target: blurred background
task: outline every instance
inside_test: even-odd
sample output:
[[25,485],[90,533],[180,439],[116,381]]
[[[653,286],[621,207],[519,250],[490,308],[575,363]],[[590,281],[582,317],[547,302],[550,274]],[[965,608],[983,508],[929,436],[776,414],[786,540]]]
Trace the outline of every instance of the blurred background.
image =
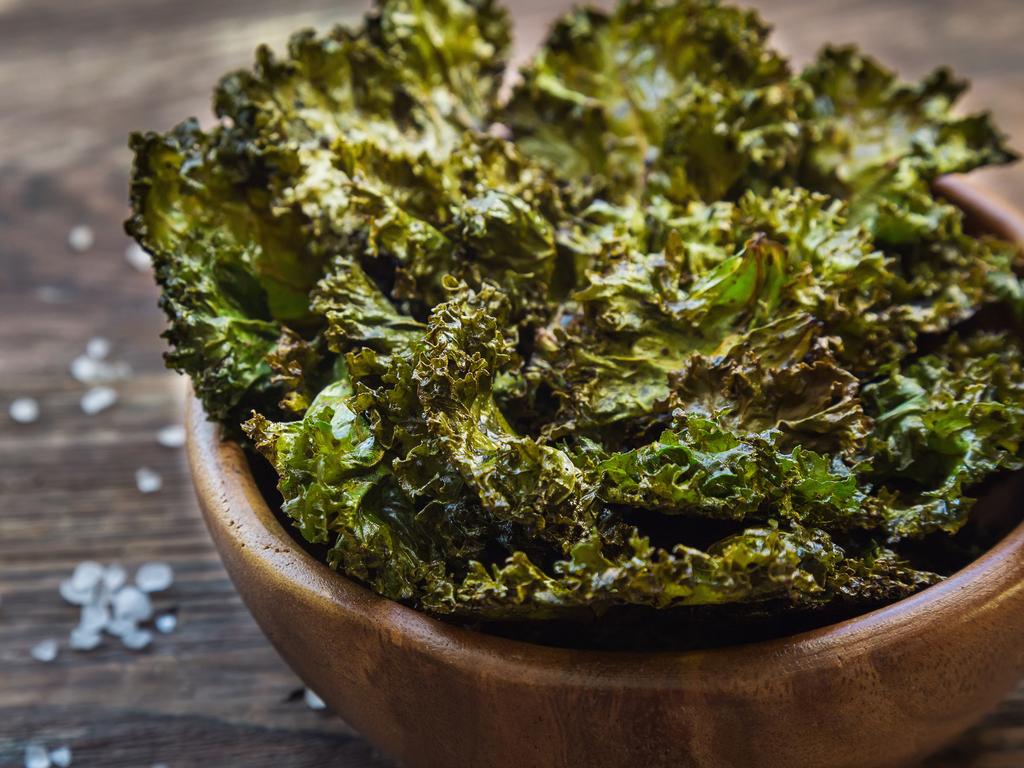
[[[279,660],[246,612],[222,570],[200,520],[177,431],[185,390],[182,379],[161,366],[163,320],[147,265],[121,231],[127,208],[128,132],[167,129],[190,114],[209,122],[209,93],[222,72],[250,65],[254,47],[265,41],[280,50],[291,30],[357,21],[369,3],[336,0],[0,0],[0,767],[61,765],[68,745],[75,766],[387,766],[344,723],[307,705],[301,684]],[[991,110],[1016,149],[1024,151],[1024,1],[1010,0],[751,0],[776,27],[775,41],[800,66],[825,42],[855,42],[912,79],[943,63],[974,82],[964,108]],[[159,612],[174,616],[178,625],[137,652],[109,640],[93,651],[71,650],[67,638],[79,615],[58,593],[59,585],[85,559],[129,568],[154,559],[174,566],[175,584],[153,598]],[[1019,768],[1024,765],[1024,687],[951,749],[925,764],[930,768]],[[570,5],[562,0],[510,0],[520,61],[539,43],[553,17]],[[976,174],[981,184],[1024,208],[1024,166]]]

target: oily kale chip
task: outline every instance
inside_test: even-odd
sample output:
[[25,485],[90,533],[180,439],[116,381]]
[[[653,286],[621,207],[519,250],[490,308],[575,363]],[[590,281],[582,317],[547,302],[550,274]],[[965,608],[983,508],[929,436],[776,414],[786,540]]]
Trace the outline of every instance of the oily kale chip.
[[[332,258],[348,252],[373,222],[351,209],[352,178],[374,177],[382,164],[413,170],[420,155],[461,144],[464,130],[479,126],[491,108],[503,69],[508,33],[504,12],[487,2],[433,0],[417,4],[384,3],[361,31],[338,28],[322,38],[305,31],[292,38],[288,58],[279,61],[265,48],[259,50],[255,71],[230,74],[219,85],[214,104],[222,122],[206,133],[192,120],[163,136],[154,133],[133,135],[132,217],[126,227],[153,256],[164,308],[171,322],[169,364],[195,377],[197,392],[211,417],[225,419],[249,406],[269,407],[279,395],[268,360],[279,336],[289,330],[308,338],[325,323],[309,298]],[[366,302],[387,301],[367,285]],[[403,188],[415,185],[415,169],[410,176]],[[395,159],[381,147],[396,149]]]
[[954,336],[937,352],[914,360],[901,369],[893,365],[882,380],[863,387],[864,401],[876,424],[868,448],[871,464],[869,476],[883,488],[893,487],[885,494],[890,497],[891,528],[896,534],[918,536],[939,529],[954,532],[964,524],[974,500],[964,494],[968,489],[998,471],[1024,468],[1024,378],[1019,341],[1004,334],[984,334],[964,339]]
[[487,569],[478,564],[454,594],[462,610],[495,617],[525,615],[531,617],[557,616],[576,607],[600,612],[616,605],[640,605],[663,609],[691,606],[711,606],[739,602],[758,603],[781,599],[800,607],[822,606],[833,600],[894,600],[937,581],[935,575],[913,570],[883,549],[861,557],[847,557],[824,531],[796,527],[793,531],[757,527],[715,543],[707,552],[677,545],[671,552],[653,547],[647,539],[633,536],[619,554],[606,553],[599,539],[591,538],[574,547],[570,560],[557,562],[554,576],[537,567],[522,553],[515,553],[504,566]]
[[[130,232],[152,255],[170,325],[168,364],[188,373],[209,417],[243,433],[277,473],[283,514],[328,564],[388,597],[453,620],[518,627],[619,628],[619,645],[636,646],[659,621],[697,633],[700,618],[735,621],[740,640],[753,620],[823,622],[909,595],[935,582],[984,545],[966,523],[988,484],[1024,467],[1024,367],[1017,337],[1024,314],[1023,262],[1017,246],[974,232],[965,215],[941,194],[944,176],[1014,159],[987,115],[952,114],[964,86],[943,69],[911,85],[852,48],[828,48],[802,72],[793,74],[757,15],[710,0],[623,0],[613,11],[575,10],[561,19],[516,82],[503,87],[511,42],[508,18],[494,0],[379,0],[360,28],[297,33],[281,57],[261,47],[253,70],[227,74],[215,90],[213,128],[189,120],[166,134],[135,135]],[[688,648],[714,638],[684,637]]]
[[927,182],[942,174],[966,172],[984,165],[1005,163],[1013,157],[987,115],[955,116],[949,110],[966,89],[966,83],[956,80],[947,69],[939,69],[917,85],[900,83],[893,73],[852,47],[829,48],[799,76],[815,96],[802,104],[807,122],[809,141],[802,175],[816,185],[843,195],[860,193],[888,177],[887,171],[898,166],[912,170]]
[[560,541],[585,522],[589,504],[584,478],[564,451],[515,434],[493,398],[493,382],[496,373],[511,360],[513,339],[507,338],[508,306],[503,296],[489,285],[478,294],[471,291],[435,307],[411,374],[428,428],[443,453],[496,521],[523,525],[531,534],[541,537],[556,535]]
[[695,204],[652,225],[648,235],[661,250],[652,253],[635,248],[599,261],[586,276],[587,285],[574,293],[538,343],[536,376],[549,380],[575,428],[586,428],[648,416],[669,396],[669,378],[698,356],[730,357],[752,349],[759,367],[769,373],[799,363],[832,334],[843,338],[838,357],[856,359],[865,348],[876,354],[880,344],[902,328],[892,318],[890,259],[875,249],[864,229],[846,224],[842,203],[809,193],[776,191],[766,199],[747,194],[738,204]]
[[750,178],[769,180],[794,163],[799,153],[801,129],[796,112],[801,91],[787,87],[789,72],[786,62],[766,45],[768,29],[753,13],[721,5],[715,0],[639,0],[620,4],[611,15],[592,9],[577,10],[557,23],[542,50],[523,71],[523,80],[498,118],[511,127],[524,151],[536,156],[570,180],[589,183],[615,200],[658,193],[678,202],[694,199],[719,199]]
[[423,326],[411,317],[401,313],[381,291],[355,260],[347,256],[340,256],[333,263],[312,294],[311,305],[314,311],[325,318],[327,325],[324,335],[328,345],[337,353],[353,345],[369,347],[388,354],[407,353],[422,335]]
[[318,276],[317,260],[309,253],[296,218],[289,213],[273,214],[264,192],[253,184],[255,169],[249,169],[239,160],[239,148],[226,137],[203,134],[195,122],[186,122],[167,135],[134,135],[132,143],[136,156],[132,195],[135,212],[127,228],[153,256],[155,274],[162,288],[161,303],[170,321],[168,364],[192,375],[196,390],[211,417],[225,419],[246,396],[261,403],[261,393],[270,388],[270,369],[267,360],[286,321],[300,328],[312,320],[306,295]]
[[604,459],[597,468],[603,479],[601,494],[606,501],[671,514],[685,514],[740,520],[779,519],[828,528],[873,527],[877,515],[850,469],[838,458],[833,459],[796,444],[789,453],[783,451],[779,434],[773,430],[739,435],[706,418],[688,417],[677,431],[666,431],[654,443]]
[[[420,531],[415,523],[415,509],[402,498],[384,459],[384,451],[374,439],[367,424],[344,404],[352,388],[345,377],[321,391],[300,422],[274,423],[256,415],[244,426],[247,434],[280,474],[279,487],[284,498],[282,511],[290,517],[307,542],[328,545],[327,563],[369,583],[377,592],[396,599],[409,598],[418,593],[422,583],[443,567],[439,557],[432,563],[423,557],[431,551],[431,532]],[[324,462],[324,454],[335,458]]]
[[222,80],[215,93],[215,111],[268,147],[284,142],[313,145],[339,138],[371,141],[384,148],[390,144],[440,151],[458,141],[460,128],[483,127],[494,106],[509,42],[509,27],[505,12],[489,0],[392,0],[379,4],[360,31],[338,26],[322,38],[309,29],[295,34],[289,42],[287,59],[277,59],[266,45],[258,50],[255,71],[231,73]]
[[671,394],[669,404],[684,414],[716,419],[729,429],[740,434],[758,433],[768,430],[778,430],[777,450],[786,450],[800,446],[828,454],[849,455],[863,447],[872,424],[860,404],[858,379],[825,357],[781,368],[774,368],[757,359],[727,357],[715,359],[696,354],[670,377]]

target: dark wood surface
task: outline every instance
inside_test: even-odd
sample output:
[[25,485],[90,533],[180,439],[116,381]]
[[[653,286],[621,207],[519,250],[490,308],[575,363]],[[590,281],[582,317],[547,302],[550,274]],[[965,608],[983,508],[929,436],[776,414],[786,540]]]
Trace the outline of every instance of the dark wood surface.
[[[207,115],[211,84],[223,70],[247,65],[257,42],[281,45],[292,28],[355,18],[363,5],[330,0],[0,0],[0,602],[0,766],[21,765],[27,741],[71,745],[77,766],[342,766],[360,768],[386,765],[349,727],[326,714],[309,711],[294,694],[300,685],[264,640],[228,581],[202,526],[182,453],[155,444],[156,429],[181,419],[183,382],[161,368],[160,315],[151,279],[126,265],[120,222],[126,216],[127,132],[140,128],[164,129],[188,114]],[[911,77],[946,62],[975,82],[968,106],[992,109],[1018,148],[1024,145],[1024,6],[1017,0],[762,0],[756,3],[778,27],[777,40],[801,62],[825,41],[858,41]],[[133,564],[157,557],[173,563],[179,579],[160,604],[178,607],[179,629],[139,655],[110,644],[89,654],[63,650],[52,665],[32,661],[28,649],[44,637],[65,638],[77,614],[56,595],[58,583],[80,559]],[[928,762],[929,768],[1018,768],[1024,764],[1024,693],[1024,687],[943,755]],[[87,418],[77,405],[84,388],[69,375],[67,366],[94,334],[114,341],[113,358],[130,362],[135,375],[115,385],[121,400],[109,411]],[[540,38],[550,16],[565,3],[525,0],[514,5],[521,54]],[[984,184],[1024,207],[1024,169],[985,172]],[[25,394],[38,398],[43,414],[34,425],[15,425],[5,417],[9,401]],[[163,474],[163,490],[144,496],[135,489],[133,472],[145,464]],[[70,227],[85,223],[95,231],[96,245],[86,253],[73,253],[66,244]]]

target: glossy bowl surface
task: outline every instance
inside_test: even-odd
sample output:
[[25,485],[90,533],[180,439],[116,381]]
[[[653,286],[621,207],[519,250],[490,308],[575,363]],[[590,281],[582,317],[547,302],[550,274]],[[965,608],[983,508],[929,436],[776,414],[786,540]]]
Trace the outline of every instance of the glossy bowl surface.
[[[559,649],[518,642],[453,627],[377,595],[327,568],[299,547],[265,503],[241,448],[222,439],[193,399],[187,417],[189,459],[204,516],[228,572],[259,625],[287,662],[325,701],[379,749],[409,768],[639,768],[877,768],[904,765],[937,749],[981,717],[1009,691],[1024,672],[1024,523],[978,560],[945,581],[910,598],[842,623],[781,639],[709,651],[670,653],[618,653]],[[968,213],[975,227],[1024,243],[1024,220],[1009,207],[957,179],[943,179],[939,189]],[[1000,502],[1005,506],[1021,504],[1013,495]]]

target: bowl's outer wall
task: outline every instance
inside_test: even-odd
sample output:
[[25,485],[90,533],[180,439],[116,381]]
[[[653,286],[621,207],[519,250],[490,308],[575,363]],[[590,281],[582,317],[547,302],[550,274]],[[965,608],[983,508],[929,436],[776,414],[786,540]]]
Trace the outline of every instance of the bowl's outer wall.
[[[677,768],[867,768],[903,765],[933,751],[973,723],[1003,697],[1024,672],[1024,523],[981,559],[943,583],[909,599],[842,624],[780,640],[703,652],[645,654],[572,651],[520,643],[451,627],[377,595],[329,570],[298,547],[267,507],[238,445],[222,441],[194,399],[188,406],[189,458],[203,513],[228,572],[260,626],[293,669],[337,712],[384,752],[410,768],[514,768],[671,766]],[[1024,220],[957,180],[943,180],[942,189],[989,231],[1024,243]]]

